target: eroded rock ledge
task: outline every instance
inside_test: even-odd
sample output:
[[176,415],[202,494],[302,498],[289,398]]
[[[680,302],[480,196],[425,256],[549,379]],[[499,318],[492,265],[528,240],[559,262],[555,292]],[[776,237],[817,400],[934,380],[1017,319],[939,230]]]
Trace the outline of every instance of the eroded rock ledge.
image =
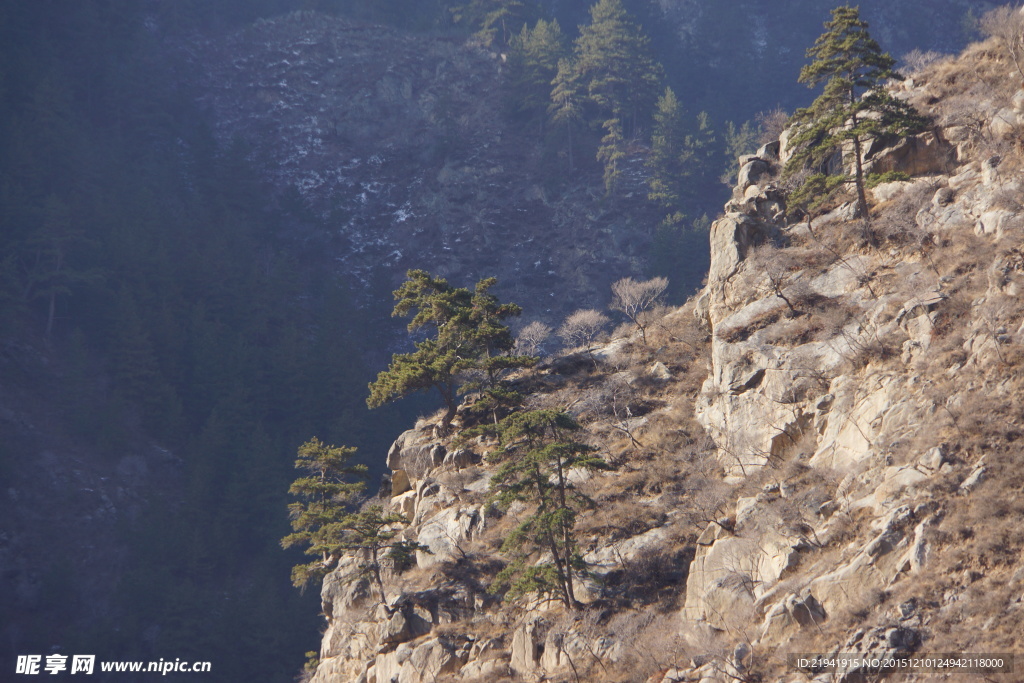
[[[1015,492],[1024,485],[1015,441],[1021,432],[1024,257],[1019,156],[991,154],[993,144],[945,124],[939,108],[936,128],[910,141],[872,151],[876,167],[906,171],[913,179],[872,189],[874,246],[860,241],[863,230],[842,204],[812,223],[788,221],[776,173],[786,145],[770,145],[741,161],[739,186],[711,232],[712,262],[706,288],[684,308],[666,313],[647,348],[635,336],[615,340],[595,352],[596,363],[569,356],[549,362],[520,379],[538,405],[569,405],[619,469],[581,481],[600,504],[580,525],[581,542],[593,574],[584,580],[583,608],[573,613],[543,600],[504,602],[487,588],[505,560],[496,551],[515,511],[497,512],[487,499],[491,444],[478,440],[456,448],[424,421],[398,438],[387,457],[392,476],[386,502],[412,520],[406,534],[431,548],[408,573],[394,577],[388,608],[373,602],[365,583],[346,580],[354,566],[341,566],[325,580],[322,594],[328,625],[314,682],[617,680],[675,683],[680,681],[811,680],[785,664],[789,651],[856,652],[878,656],[913,651],[1010,651],[1020,646],[1024,579],[1018,563],[1024,549]],[[928,102],[944,71],[918,77],[904,95]],[[861,680],[855,670],[813,680]]]

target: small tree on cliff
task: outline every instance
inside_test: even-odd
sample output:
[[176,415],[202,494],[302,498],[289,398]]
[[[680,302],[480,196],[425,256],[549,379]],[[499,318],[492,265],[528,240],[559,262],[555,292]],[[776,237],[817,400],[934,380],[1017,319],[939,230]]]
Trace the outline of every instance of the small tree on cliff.
[[646,330],[650,323],[650,311],[656,306],[668,287],[668,279],[663,277],[656,277],[646,281],[636,281],[631,278],[623,278],[612,285],[613,298],[610,307],[625,314],[636,326],[641,331],[643,343],[647,344]]
[[[592,501],[574,488],[568,473],[573,469],[595,470],[608,468],[606,462],[594,453],[595,449],[574,437],[581,427],[577,421],[566,413],[554,410],[536,410],[513,413],[497,425],[482,428],[497,435],[502,447],[492,456],[502,463],[490,481],[497,503],[506,510],[515,500],[536,504],[535,512],[526,516],[505,539],[501,550],[515,558],[496,578],[496,587],[507,588],[509,598],[529,593],[553,594],[568,607],[575,608],[574,573],[585,567],[575,539],[574,530],[578,511],[593,505]],[[551,555],[547,561],[535,563],[529,561],[529,555],[534,551]]]
[[[393,355],[390,367],[379,374],[377,380],[369,384],[368,407],[374,408],[417,391],[438,389],[447,409],[440,426],[446,431],[455,415],[458,395],[467,390],[480,389],[495,395],[503,393],[502,377],[512,369],[532,365],[536,358],[511,354],[516,342],[504,320],[521,314],[521,308],[513,303],[501,304],[489,290],[498,282],[493,277],[478,281],[473,292],[465,288],[456,288],[422,270],[409,270],[406,282],[393,294],[397,301],[392,316],[413,315],[407,329],[412,332],[422,329],[432,330],[431,336],[415,344],[416,352]],[[481,373],[483,380],[466,384],[462,382],[472,370]]]
[[366,488],[363,481],[346,481],[353,476],[364,477],[368,471],[365,465],[349,464],[357,449],[351,447],[327,445],[314,438],[299,447],[295,467],[308,473],[291,484],[289,492],[303,500],[288,505],[293,532],[281,540],[282,547],[287,548],[297,545],[308,545],[305,553],[320,558],[310,563],[297,565],[291,572],[294,586],[304,589],[311,581],[323,577],[345,555],[361,556],[366,560],[360,567],[360,573],[372,581],[378,589],[382,603],[386,604],[382,567],[386,563],[395,568],[407,566],[416,550],[429,551],[426,547],[412,541],[395,540],[401,530],[409,521],[401,515],[384,512],[380,506],[372,506],[361,512],[351,512],[350,507],[354,498]]
[[337,535],[334,531],[335,526],[348,515],[347,505],[366,487],[363,481],[348,481],[353,477],[366,477],[367,466],[350,463],[357,449],[351,447],[326,445],[315,437],[299,447],[295,468],[304,471],[308,474],[295,480],[289,489],[289,493],[303,499],[288,506],[293,532],[281,540],[283,548],[308,543],[306,554],[320,557],[317,561],[293,567],[292,580],[297,587],[303,588],[312,580],[323,576],[338,561]]
[[[795,129],[790,143],[796,151],[786,165],[785,174],[791,177],[804,169],[811,169],[789,198],[790,204],[814,211],[845,185],[852,183],[856,191],[856,216],[868,221],[868,212],[863,165],[865,143],[871,139],[903,136],[918,132],[925,127],[925,119],[909,104],[896,98],[883,87],[886,80],[902,78],[894,69],[896,61],[871,38],[857,8],[842,6],[832,10],[832,19],[825,24],[826,31],[806,53],[813,61],[802,69],[799,80],[813,88],[825,82],[824,91],[809,107],[797,110],[791,121]],[[844,162],[836,169],[830,160],[852,146],[853,176],[849,176]]]

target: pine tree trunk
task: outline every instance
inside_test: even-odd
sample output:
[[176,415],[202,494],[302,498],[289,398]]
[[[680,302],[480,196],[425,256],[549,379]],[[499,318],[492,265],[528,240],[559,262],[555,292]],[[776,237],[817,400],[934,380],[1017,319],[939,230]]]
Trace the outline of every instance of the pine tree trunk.
[[[558,581],[562,594],[562,599],[566,606],[571,608],[574,603],[569,585],[566,580],[566,575],[554,536],[549,529],[545,534],[553,560],[555,564]],[[539,467],[536,463],[534,468],[535,480],[537,484],[538,498],[542,508],[545,502],[545,494],[541,481],[544,476]]]
[[571,592],[571,585],[567,578],[566,569],[557,548],[557,544],[552,532],[547,533],[550,551],[552,554],[555,564],[559,582],[562,593],[562,600],[567,607],[571,608],[575,605]]
[[378,550],[374,547],[371,551],[371,571],[380,593],[381,603],[390,615],[391,611],[386,599],[386,595],[378,558]]
[[569,168],[570,172],[574,172],[573,150],[572,133],[571,122],[567,122],[568,142],[568,153],[570,169]]
[[863,231],[863,235],[870,245],[875,245],[876,241],[871,227],[865,188],[865,184],[861,154],[862,147],[860,137],[855,135],[853,139],[854,143],[856,162],[856,171],[855,182],[858,195],[855,216],[862,219]]
[[457,406],[455,398],[455,389],[451,386],[438,386],[446,406],[446,412],[442,419],[440,427],[442,433],[447,434],[457,411]]
[[[868,210],[865,187],[862,158],[862,146],[859,134],[853,137],[855,160],[855,182],[857,193],[857,205],[855,215],[868,221]],[[856,118],[854,122],[856,125]]]
[[[566,593],[568,600],[568,605],[571,609],[575,609],[576,601],[574,591],[572,572],[572,545],[570,531],[567,525],[563,521],[562,525],[563,545],[563,551],[565,555],[565,577]],[[556,461],[559,483],[558,489],[559,493],[559,504],[564,511],[568,509],[565,496],[566,482],[561,457],[557,457]]]
[[[855,167],[855,183],[857,194],[857,200],[855,212],[855,218],[861,218],[863,222],[863,236],[872,246],[875,242],[871,229],[864,181],[861,138],[859,134],[854,134],[852,139],[854,147]],[[852,87],[849,92],[851,108],[856,106],[856,95]],[[856,108],[851,116],[852,126],[855,130],[858,123]]]

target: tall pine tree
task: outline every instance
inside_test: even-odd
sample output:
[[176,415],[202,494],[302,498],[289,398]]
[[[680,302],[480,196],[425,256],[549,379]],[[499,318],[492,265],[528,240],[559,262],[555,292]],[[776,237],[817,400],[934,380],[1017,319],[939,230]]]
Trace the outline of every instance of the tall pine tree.
[[[797,110],[792,119],[795,131],[790,143],[796,151],[786,165],[785,172],[789,177],[806,168],[810,172],[790,197],[790,203],[814,211],[844,186],[853,183],[856,193],[855,215],[869,221],[864,172],[864,152],[867,140],[912,134],[924,128],[926,121],[911,105],[895,97],[884,88],[886,80],[903,78],[894,70],[896,61],[871,38],[857,8],[842,5],[832,11],[832,19],[824,25],[826,30],[806,53],[813,61],[801,70],[799,81],[814,87],[824,83],[824,91],[809,107]],[[831,160],[852,151],[852,175],[845,160],[837,166]]]
[[574,67],[571,58],[560,59],[551,94],[551,103],[547,109],[555,126],[564,126],[566,133],[566,146],[570,172],[575,169],[574,158],[574,145],[573,132],[583,121],[584,91],[577,71]]
[[599,0],[591,9],[591,24],[582,27],[575,44],[572,58],[561,62],[552,93],[553,113],[556,120],[570,121],[569,111],[575,116],[577,103],[585,104],[581,117],[595,128],[604,130],[597,156],[604,166],[606,190],[612,191],[619,174],[618,164],[624,153],[625,140],[636,133],[645,121],[657,97],[662,69],[653,59],[648,38],[626,12],[620,0]]
[[366,487],[363,481],[348,481],[351,476],[364,477],[367,471],[366,465],[351,464],[356,448],[328,445],[314,437],[299,448],[295,468],[305,471],[306,475],[295,480],[288,491],[303,500],[289,504],[289,513],[293,532],[280,541],[284,549],[299,544],[308,545],[305,553],[320,558],[308,564],[294,566],[291,577],[295,586],[303,588],[312,580],[323,576],[335,564],[342,553],[341,544],[344,535],[339,533],[338,526],[351,515],[346,506]]
[[[532,365],[536,359],[532,357],[513,355],[514,340],[503,320],[521,314],[521,308],[514,304],[502,304],[488,291],[497,283],[493,277],[477,282],[474,292],[453,287],[443,278],[436,278],[423,270],[409,270],[406,282],[393,294],[397,301],[393,316],[413,315],[408,327],[410,333],[421,329],[432,330],[431,336],[417,343],[414,353],[394,354],[388,369],[379,373],[377,380],[371,383],[367,406],[374,408],[417,391],[437,389],[445,403],[446,411],[441,423],[442,430],[447,430],[456,413],[457,397],[466,390],[485,387],[489,390],[501,389],[501,377],[507,370]],[[472,372],[481,373],[485,379],[481,382],[466,382]]]
[[566,41],[557,20],[547,21],[541,19],[531,28],[524,26],[520,34],[513,39],[509,56],[510,109],[515,116],[528,120],[538,120],[542,130],[554,80],[558,70],[559,61],[565,57],[567,52]]
[[[583,427],[566,412],[551,410],[534,410],[514,413],[497,424],[479,430],[497,435],[502,447],[492,455],[502,463],[490,482],[497,503],[506,509],[517,501],[533,503],[536,507],[532,514],[525,515],[504,541],[502,551],[515,559],[496,578],[497,586],[508,588],[508,598],[532,592],[554,595],[569,608],[576,608],[574,574],[583,570],[585,565],[576,542],[575,527],[578,512],[593,506],[593,502],[575,487],[569,474],[572,469],[588,471],[608,469],[607,463],[595,453],[595,448],[580,441],[575,436]],[[529,561],[535,552],[545,557],[541,562]]]
[[682,220],[681,201],[688,157],[684,148],[685,139],[682,107],[672,88],[666,88],[663,95],[659,98],[654,115],[654,125],[651,141],[651,151],[647,164],[650,173],[648,198],[669,211],[666,221],[677,223]]

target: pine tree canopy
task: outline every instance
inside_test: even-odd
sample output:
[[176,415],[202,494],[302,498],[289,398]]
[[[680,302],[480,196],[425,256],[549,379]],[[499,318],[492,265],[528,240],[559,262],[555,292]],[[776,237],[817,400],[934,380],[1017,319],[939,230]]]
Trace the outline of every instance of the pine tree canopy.
[[[456,288],[422,270],[409,270],[406,282],[393,294],[397,301],[393,316],[413,315],[407,329],[411,332],[432,327],[432,336],[415,344],[416,350],[411,353],[393,355],[391,364],[369,387],[368,406],[372,408],[417,391],[437,389],[445,402],[446,412],[441,427],[446,430],[455,414],[457,396],[462,392],[481,388],[500,389],[503,374],[509,370],[532,365],[536,358],[511,354],[515,341],[504,321],[521,314],[521,307],[511,303],[502,304],[489,290],[498,282],[493,277],[478,281],[472,293],[467,288]],[[466,381],[473,372],[479,373],[483,379]]]
[[298,587],[304,587],[312,580],[324,575],[329,568],[343,553],[343,535],[339,533],[339,527],[350,515],[347,506],[366,486],[362,481],[347,481],[351,476],[364,477],[367,471],[366,465],[349,464],[356,452],[356,448],[328,446],[315,437],[299,447],[295,467],[308,473],[292,483],[289,493],[303,500],[288,505],[293,532],[281,540],[283,548],[307,544],[306,554],[321,558],[311,563],[293,567],[292,582]]
[[395,540],[400,531],[410,522],[400,514],[384,512],[382,506],[371,506],[359,512],[352,512],[349,507],[366,486],[362,481],[347,481],[352,477],[366,477],[366,465],[350,464],[357,450],[351,447],[326,445],[315,437],[299,447],[295,467],[308,473],[292,483],[288,492],[302,500],[288,505],[293,533],[283,538],[281,544],[285,549],[297,545],[308,545],[304,553],[318,557],[314,562],[293,566],[292,581],[296,587],[305,588],[310,582],[323,576],[345,555],[360,557],[359,576],[369,579],[377,586],[382,602],[386,605],[384,586],[384,566],[399,571],[410,564],[415,551],[430,552],[427,547],[412,541]]
[[[517,500],[537,504],[533,514],[527,515],[507,537],[502,547],[503,552],[515,558],[497,577],[494,587],[508,587],[508,598],[532,592],[557,595],[568,608],[576,607],[573,572],[583,569],[584,563],[577,548],[574,530],[578,511],[593,505],[592,501],[573,487],[569,470],[595,470],[608,469],[607,463],[595,453],[595,448],[578,440],[574,435],[583,428],[572,416],[558,410],[534,410],[514,413],[495,425],[489,425],[478,430],[497,434],[501,447],[492,457],[502,463],[490,482],[497,503],[506,508]],[[550,561],[532,564],[527,558],[534,551],[550,554]]]
[[566,41],[557,20],[547,21],[541,19],[531,28],[524,26],[520,34],[512,40],[509,60],[511,103],[514,112],[522,116],[539,118],[542,123],[551,98],[552,84],[558,72],[559,61],[567,55]]
[[[846,184],[854,183],[857,193],[856,215],[868,217],[863,172],[863,153],[866,141],[911,135],[924,129],[926,121],[911,105],[895,97],[884,88],[886,80],[903,78],[894,70],[896,61],[871,38],[857,8],[842,6],[833,10],[831,20],[825,24],[825,31],[806,54],[812,61],[802,69],[799,80],[812,88],[824,84],[824,91],[809,107],[797,110],[791,121],[795,132],[789,143],[796,151],[786,165],[785,172],[788,177],[807,170],[807,177],[790,197],[790,204],[813,212]],[[845,151],[852,151],[853,173],[847,172],[848,162],[834,162]]]
[[657,96],[662,69],[652,58],[649,40],[626,12],[620,0],[599,0],[591,9],[591,24],[582,27],[575,45],[575,67],[590,99],[607,118],[620,118],[625,131],[630,135],[638,124],[639,115],[649,112]]
[[648,116],[657,97],[663,69],[653,58],[648,38],[626,12],[620,0],[599,0],[591,9],[591,23],[581,27],[571,58],[561,60],[554,80],[549,111],[554,123],[566,125],[569,145],[570,168],[572,168],[572,132],[574,124],[580,122],[593,129],[604,131],[597,153],[597,159],[603,164],[606,189],[611,193],[621,172],[620,163],[625,154],[625,141],[638,131]]
[[475,30],[475,36],[487,46],[506,46],[530,20],[538,14],[538,10],[534,4],[518,0],[471,0],[465,4],[456,6],[450,10],[454,21]]
[[651,173],[648,198],[668,209],[674,209],[679,206],[682,192],[681,186],[685,173],[685,155],[683,149],[684,132],[682,108],[673,90],[667,87],[657,103],[654,116],[654,126],[651,141],[651,151],[647,164]]

